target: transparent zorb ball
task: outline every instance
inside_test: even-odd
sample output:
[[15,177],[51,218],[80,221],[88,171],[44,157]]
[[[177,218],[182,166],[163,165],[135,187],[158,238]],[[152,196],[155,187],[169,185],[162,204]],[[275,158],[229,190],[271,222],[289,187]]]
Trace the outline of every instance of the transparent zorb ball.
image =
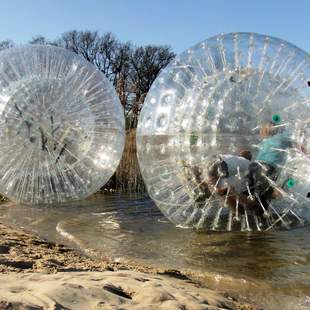
[[211,230],[265,230],[277,228],[288,228],[305,224],[309,218],[310,198],[309,176],[306,171],[310,171],[309,153],[310,59],[308,54],[291,44],[280,39],[252,33],[231,33],[216,36],[206,40],[185,51],[166,67],[154,82],[146,98],[140,117],[137,133],[138,156],[142,173],[150,196],[164,214],[176,225]]
[[104,75],[93,66],[78,55],[58,47],[33,45],[5,50],[0,53],[0,192],[14,201],[27,204],[38,204],[57,203],[84,198],[100,189],[109,179],[116,169],[122,154],[124,143],[124,120],[123,111],[115,91]]

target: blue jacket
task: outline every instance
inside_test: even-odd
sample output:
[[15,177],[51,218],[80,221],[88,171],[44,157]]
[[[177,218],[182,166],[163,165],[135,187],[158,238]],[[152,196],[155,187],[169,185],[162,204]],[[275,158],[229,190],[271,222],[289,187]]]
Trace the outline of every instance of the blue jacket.
[[286,158],[286,153],[287,155],[286,149],[292,147],[292,142],[288,134],[289,133],[280,133],[264,139],[260,144],[258,153],[256,159],[258,161],[264,162],[274,167],[284,162]]

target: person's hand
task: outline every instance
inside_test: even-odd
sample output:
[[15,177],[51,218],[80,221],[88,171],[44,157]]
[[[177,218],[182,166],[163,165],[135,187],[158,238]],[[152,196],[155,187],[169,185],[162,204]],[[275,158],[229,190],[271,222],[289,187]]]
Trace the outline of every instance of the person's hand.
[[283,195],[279,192],[281,191],[273,190],[272,194],[272,198],[275,199],[281,198]]

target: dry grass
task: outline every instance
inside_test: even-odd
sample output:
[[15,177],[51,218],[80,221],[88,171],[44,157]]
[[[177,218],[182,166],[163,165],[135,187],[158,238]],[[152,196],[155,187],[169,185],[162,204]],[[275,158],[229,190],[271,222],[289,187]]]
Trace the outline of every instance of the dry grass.
[[113,189],[124,191],[135,192],[145,192],[145,186],[141,175],[137,158],[136,149],[136,130],[132,129],[128,131],[127,130],[125,146],[122,158],[120,163],[116,172],[108,183],[104,188]]

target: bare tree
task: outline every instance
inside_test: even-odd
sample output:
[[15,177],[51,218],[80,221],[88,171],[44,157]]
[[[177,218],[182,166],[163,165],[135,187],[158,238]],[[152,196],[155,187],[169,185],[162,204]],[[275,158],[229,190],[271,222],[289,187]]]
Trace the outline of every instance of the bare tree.
[[140,97],[140,96],[148,92],[152,83],[153,83],[159,73],[175,56],[170,47],[164,46],[157,46],[149,45],[149,46],[137,48],[132,55],[131,61],[132,67],[131,80],[135,88],[135,92],[138,102]]
[[3,40],[5,41],[1,41],[0,44],[0,51],[5,49],[14,47],[15,45],[15,43],[11,40]]
[[118,91],[123,106],[126,106],[127,98],[129,93],[128,88],[129,75],[131,68],[131,61],[132,47],[130,42],[122,43],[117,40],[113,34],[107,33],[101,35],[97,32],[73,30],[65,33],[57,40],[56,44],[76,53],[80,55],[93,64],[102,72],[104,73]]
[[128,101],[131,91],[130,74],[132,69],[131,62],[132,47],[131,43],[127,42],[128,43],[119,43],[114,56],[112,60],[113,84],[115,86],[120,98],[120,100],[125,110],[127,109]]
[[116,56],[120,44],[114,36],[114,35],[110,33],[106,33],[101,37],[100,44],[100,48],[98,58],[96,64],[100,71],[101,70],[113,83],[115,87],[116,84],[114,78],[113,66]]
[[51,44],[51,43],[48,39],[41,35],[38,35],[34,37],[28,42],[31,44],[46,45]]
[[[120,100],[127,114],[131,114],[134,118],[137,118],[145,97],[157,75],[175,56],[170,47],[150,45],[143,47],[135,47],[129,42],[120,42],[113,34],[109,32],[102,35],[95,31],[82,31],[72,30],[62,34],[60,38],[51,44],[63,47],[80,55],[99,69],[103,73],[104,73],[114,86],[120,98]],[[31,43],[42,44],[52,43],[40,35],[32,39]],[[129,123],[136,124],[136,119]]]
[[74,31],[65,32],[58,41],[57,43],[61,46],[82,56],[89,62],[94,63],[95,59],[96,59],[96,55],[99,49],[99,36],[97,31],[92,32],[90,31],[82,31],[72,30]]
[[113,34],[109,33],[105,33],[104,35],[100,35],[97,31],[83,31],[71,30],[73,31],[65,32],[57,41],[57,45],[61,46],[80,55],[93,64],[110,79],[114,80],[112,67],[116,52],[119,44]]
[[[170,47],[164,46],[158,46],[151,45],[143,47],[139,47],[134,50],[131,57],[131,63],[130,80],[132,87],[132,91],[134,95],[134,98],[127,110],[132,112],[133,116],[137,118],[141,109],[141,107],[148,92],[152,84],[158,75],[160,71],[168,65],[168,64],[175,56]],[[131,123],[136,124],[136,120]]]

